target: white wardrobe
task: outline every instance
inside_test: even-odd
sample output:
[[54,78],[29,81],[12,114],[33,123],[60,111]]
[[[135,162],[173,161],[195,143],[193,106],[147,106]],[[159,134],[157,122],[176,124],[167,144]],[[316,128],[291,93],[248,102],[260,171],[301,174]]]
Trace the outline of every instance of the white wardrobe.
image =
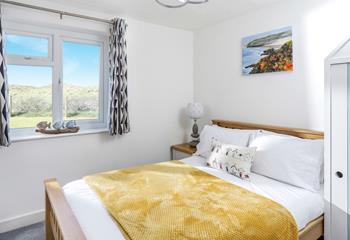
[[349,211],[350,177],[349,175],[350,171],[350,117],[350,39],[333,51],[326,61],[325,68],[325,100],[326,107],[325,130],[325,240],[346,240],[350,238],[350,233],[348,225],[350,222],[348,216]]

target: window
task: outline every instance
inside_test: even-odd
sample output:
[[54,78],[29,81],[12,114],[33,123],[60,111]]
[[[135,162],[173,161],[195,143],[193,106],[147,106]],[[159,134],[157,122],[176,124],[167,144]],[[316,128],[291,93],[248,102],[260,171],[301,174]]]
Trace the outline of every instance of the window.
[[105,79],[107,70],[105,65],[107,54],[106,49],[108,36],[68,31],[58,29],[35,27],[32,33],[27,31],[32,26],[20,25],[16,24],[14,28],[5,29],[5,54],[7,62],[7,72],[9,87],[10,128],[14,138],[33,134],[37,123],[43,121],[54,122],[62,120],[77,120],[82,130],[101,129],[106,129],[107,95],[108,85]]
[[15,65],[9,65],[7,70],[9,86],[9,94],[10,102],[9,100],[10,118],[10,128],[34,128],[39,121],[52,121],[52,68],[50,67],[27,66]]
[[99,119],[99,96],[100,62],[101,49],[99,45],[64,41],[63,44],[63,76],[64,82],[63,86],[64,106],[64,119],[68,120],[71,119]]
[[5,39],[6,43],[5,50],[8,55],[23,56],[27,58],[33,57],[40,58],[48,58],[49,56],[49,47],[50,39],[48,38],[29,35],[24,35],[12,34],[10,33],[6,35]]

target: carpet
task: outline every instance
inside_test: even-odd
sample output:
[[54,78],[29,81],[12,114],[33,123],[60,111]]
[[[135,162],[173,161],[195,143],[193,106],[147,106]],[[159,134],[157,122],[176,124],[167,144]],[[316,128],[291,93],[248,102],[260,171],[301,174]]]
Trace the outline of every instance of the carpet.
[[9,232],[4,233],[0,233],[0,240],[44,240],[44,224],[45,223],[41,222],[36,224],[17,229]]

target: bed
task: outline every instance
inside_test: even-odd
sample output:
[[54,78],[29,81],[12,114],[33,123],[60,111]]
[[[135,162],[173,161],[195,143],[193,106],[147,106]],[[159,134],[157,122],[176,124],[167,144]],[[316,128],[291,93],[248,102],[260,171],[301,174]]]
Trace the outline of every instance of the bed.
[[[45,181],[46,217],[45,221],[46,235],[46,239],[51,240],[90,239],[88,240],[103,239],[125,239],[123,234],[116,225],[114,221],[96,195],[83,180],[79,180],[69,183],[62,188],[55,179],[50,179]],[[275,201],[283,206],[290,211],[296,221],[299,232],[299,240],[316,240],[323,235],[323,192],[312,192],[259,175],[254,173],[250,182],[245,181],[228,174],[204,165],[204,160],[197,156],[192,156],[181,161],[198,169],[253,192]],[[213,124],[217,125],[221,127],[239,129],[261,129],[278,133],[291,135],[303,138],[312,139],[323,139],[323,133],[315,131],[263,125],[217,120],[213,120]]]

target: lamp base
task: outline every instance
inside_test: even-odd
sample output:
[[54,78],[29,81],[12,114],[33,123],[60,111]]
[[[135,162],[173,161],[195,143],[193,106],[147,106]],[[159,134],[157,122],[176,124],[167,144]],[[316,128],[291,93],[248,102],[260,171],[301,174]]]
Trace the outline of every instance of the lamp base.
[[199,138],[200,136],[198,130],[197,119],[194,119],[194,124],[192,128],[192,135],[191,133],[192,140],[189,144],[190,146],[195,147],[197,146],[199,142]]
[[188,143],[191,147],[195,147],[199,144],[199,140],[194,140]]

